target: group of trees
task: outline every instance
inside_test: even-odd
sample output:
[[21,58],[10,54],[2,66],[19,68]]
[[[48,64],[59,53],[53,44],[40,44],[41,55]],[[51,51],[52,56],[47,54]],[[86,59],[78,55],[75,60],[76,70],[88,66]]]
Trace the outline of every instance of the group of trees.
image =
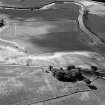
[[104,2],[105,2],[105,0],[91,0],[93,1]]

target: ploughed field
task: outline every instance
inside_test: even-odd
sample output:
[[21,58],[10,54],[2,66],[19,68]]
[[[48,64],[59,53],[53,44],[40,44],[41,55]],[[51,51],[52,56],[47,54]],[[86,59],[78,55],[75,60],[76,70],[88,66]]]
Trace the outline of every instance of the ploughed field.
[[104,41],[105,39],[105,27],[104,29],[105,25],[105,21],[104,16],[98,16],[93,14],[89,14],[88,17],[89,17],[88,20],[87,24],[93,31],[99,35],[99,37],[103,38]]

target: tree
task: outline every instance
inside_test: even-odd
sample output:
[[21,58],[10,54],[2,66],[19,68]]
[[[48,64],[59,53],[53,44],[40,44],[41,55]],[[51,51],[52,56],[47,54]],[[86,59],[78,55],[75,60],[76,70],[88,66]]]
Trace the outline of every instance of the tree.
[[104,2],[105,2],[105,0],[91,0],[93,1]]

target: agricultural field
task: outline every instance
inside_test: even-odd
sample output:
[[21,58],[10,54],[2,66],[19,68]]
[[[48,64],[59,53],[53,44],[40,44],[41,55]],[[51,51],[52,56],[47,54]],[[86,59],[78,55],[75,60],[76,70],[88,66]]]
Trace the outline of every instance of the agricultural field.
[[[54,3],[55,0],[0,0],[0,62],[0,105],[105,105],[105,53],[105,29],[104,31],[105,24],[105,7],[101,3],[83,0],[75,0],[72,2],[67,2],[72,0],[66,0],[66,3],[60,2],[64,0],[58,0],[59,2]],[[85,81],[79,81],[73,82],[61,81],[55,77],[49,69],[50,65],[54,66],[57,71],[60,68],[64,68],[65,72],[68,66],[73,65],[81,70],[83,68],[83,76],[87,79],[91,81],[91,86],[95,86],[91,89]],[[98,68],[96,72],[92,71],[91,66],[94,66]],[[88,13],[86,14],[84,9],[88,9]],[[104,76],[98,76],[97,72]],[[2,18],[4,23],[2,27]],[[34,9],[37,8],[37,10]]]

